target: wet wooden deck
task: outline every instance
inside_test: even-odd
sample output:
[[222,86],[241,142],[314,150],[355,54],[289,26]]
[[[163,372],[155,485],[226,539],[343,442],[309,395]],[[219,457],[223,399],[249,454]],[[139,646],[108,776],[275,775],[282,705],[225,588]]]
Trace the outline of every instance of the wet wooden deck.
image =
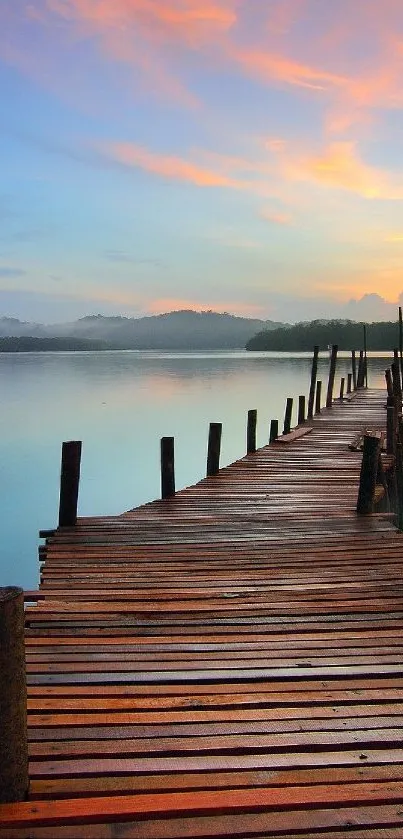
[[269,445],[165,502],[156,502],[117,517],[80,519],[77,528],[58,532],[48,541],[41,588],[34,604],[27,607],[27,656],[31,790],[28,803],[0,806],[0,837],[10,839],[81,839],[205,837],[256,837],[336,839],[403,839],[403,586],[402,582],[403,538],[386,514],[358,518],[355,511],[361,455],[347,447],[360,429],[385,427],[384,392],[360,390],[354,399],[321,413],[309,434],[293,442]]

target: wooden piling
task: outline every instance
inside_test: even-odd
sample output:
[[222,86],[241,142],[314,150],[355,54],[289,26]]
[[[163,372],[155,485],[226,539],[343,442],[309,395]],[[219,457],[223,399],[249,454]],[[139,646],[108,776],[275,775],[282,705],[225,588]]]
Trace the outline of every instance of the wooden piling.
[[222,431],[222,423],[210,423],[209,430],[206,475],[208,477],[216,475],[219,471]]
[[403,307],[399,306],[399,344],[400,366],[400,372],[402,384],[403,384],[403,325],[402,312],[402,308]]
[[395,464],[397,499],[397,519],[396,523],[399,530],[403,531],[403,463],[402,444],[399,439],[396,445]]
[[311,372],[311,377],[309,394],[308,403],[308,420],[313,418],[315,396],[316,388],[317,374],[318,364],[319,350],[319,346],[315,346],[313,356]]
[[350,372],[348,373],[347,382],[347,394],[351,394],[352,392],[352,373]]
[[402,397],[399,366],[400,366],[399,360],[395,361],[391,364],[392,383],[393,395],[394,395],[396,411],[400,412],[401,409]]
[[287,398],[286,405],[285,413],[283,430],[283,434],[288,434],[291,429],[291,422],[293,406],[293,398]]
[[344,397],[345,379],[343,376],[341,379],[340,386],[339,399],[342,401]]
[[62,448],[60,487],[59,512],[59,527],[71,527],[76,525],[77,519],[77,513],[82,443],[81,441],[69,441],[63,443]]
[[175,496],[175,482],[174,459],[174,437],[163,437],[161,440],[161,497],[163,500]]
[[270,427],[269,442],[271,444],[278,438],[279,434],[279,422],[276,418],[271,421]]
[[24,624],[24,598],[22,589],[15,587],[0,588],[0,757],[0,804],[23,801],[27,798],[29,785],[28,768],[27,724],[27,703],[25,663]]
[[368,387],[368,377],[367,354],[367,328],[365,323],[363,326],[363,347],[364,345],[363,354],[363,386]]
[[364,351],[360,349],[358,366],[357,381],[357,389],[360,389],[364,387],[365,376],[364,373]]
[[298,425],[304,424],[305,421],[306,401],[304,394],[299,396],[298,407]]
[[357,373],[356,358],[356,354],[354,350],[351,351],[352,361],[352,367],[353,387],[354,391],[357,390]]
[[386,435],[386,449],[388,454],[394,454],[395,450],[396,436],[396,417],[395,400],[393,396],[388,396],[387,401],[387,412]]
[[366,434],[364,437],[364,442],[363,455],[361,467],[359,490],[357,504],[357,514],[364,515],[372,513],[374,509],[374,501],[377,475],[378,471],[378,463],[380,447],[380,439],[378,436]]
[[[402,386],[403,382],[402,382],[399,352],[397,349],[394,349],[394,360],[395,368],[396,386],[399,403],[399,411],[401,406],[402,398]],[[392,363],[392,378],[393,376],[393,365]]]
[[331,408],[333,401],[333,392],[337,360],[338,346],[333,344],[331,353],[328,384],[326,403],[326,408]]
[[316,386],[316,390],[315,409],[315,414],[320,414],[321,412],[321,401],[322,381],[318,379]]
[[387,389],[388,397],[393,398],[393,389],[392,374],[390,368],[388,368],[385,372],[385,376]]
[[247,454],[254,453],[256,450],[256,440],[257,418],[257,409],[252,409],[248,411],[247,428]]

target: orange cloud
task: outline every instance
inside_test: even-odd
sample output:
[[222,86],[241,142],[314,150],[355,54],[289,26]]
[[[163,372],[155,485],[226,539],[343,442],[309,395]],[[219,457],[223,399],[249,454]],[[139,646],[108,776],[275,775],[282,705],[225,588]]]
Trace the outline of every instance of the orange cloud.
[[322,155],[284,162],[284,172],[288,178],[299,180],[312,180],[325,186],[351,191],[369,199],[403,200],[403,182],[402,178],[394,179],[386,172],[371,166],[359,159],[354,142],[337,142],[330,145]]
[[178,157],[151,152],[145,148],[131,143],[111,143],[101,148],[109,157],[125,166],[143,169],[165,178],[188,182],[200,187],[221,187],[238,188],[242,184],[215,170],[208,169]]

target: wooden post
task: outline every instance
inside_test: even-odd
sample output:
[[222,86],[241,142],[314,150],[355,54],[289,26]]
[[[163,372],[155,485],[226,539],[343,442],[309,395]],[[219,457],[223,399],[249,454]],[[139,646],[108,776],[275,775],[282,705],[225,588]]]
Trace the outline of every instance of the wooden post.
[[175,483],[174,460],[174,437],[163,437],[161,440],[161,497],[163,500],[175,496]]
[[403,327],[402,312],[402,308],[403,307],[399,306],[399,344],[400,364],[400,368],[401,380],[403,384]]
[[364,351],[360,349],[358,366],[357,383],[357,389],[361,389],[364,385]]
[[293,404],[293,398],[287,398],[286,405],[285,413],[283,430],[283,434],[288,434],[291,429],[291,423]]
[[344,379],[344,377],[341,378],[340,387],[340,391],[339,395],[341,402],[344,398],[345,377]]
[[331,408],[333,401],[333,393],[334,383],[336,368],[338,348],[337,344],[332,346],[330,363],[328,385],[326,404],[326,408]]
[[273,419],[272,421],[271,419],[270,430],[269,443],[271,444],[278,438],[279,434],[279,422],[277,419]]
[[360,477],[360,481],[357,505],[357,513],[360,515],[366,515],[372,513],[374,508],[374,502],[380,446],[380,441],[379,437],[370,435],[365,435]]
[[313,418],[315,396],[317,375],[318,364],[319,350],[319,346],[315,346],[314,351],[312,363],[311,376],[309,395],[308,402],[308,420]]
[[399,366],[399,362],[394,361],[391,366],[393,396],[394,394],[396,412],[399,413],[401,409],[402,396],[401,392],[400,379]]
[[247,454],[254,453],[256,450],[256,439],[257,417],[257,409],[252,409],[248,411],[247,430]]
[[386,442],[387,444],[386,449],[388,454],[394,454],[395,450],[396,438],[396,418],[395,401],[393,395],[391,398],[390,395],[387,399],[387,429]]
[[388,397],[394,398],[393,397],[393,387],[392,376],[390,368],[389,368],[385,371],[385,375],[387,390]]
[[392,366],[392,377],[395,376],[396,382],[396,387],[398,399],[399,409],[400,412],[400,408],[402,400],[402,381],[400,371],[400,361],[398,349],[394,349],[394,357],[395,373],[393,373],[393,363]]
[[318,380],[317,382],[316,389],[315,411],[316,415],[321,413],[321,399],[322,381]]
[[63,442],[62,449],[60,488],[59,513],[59,527],[71,527],[76,525],[77,521],[77,512],[80,472],[82,445],[82,441]]
[[351,394],[352,392],[352,372],[348,373],[347,382],[347,394]]
[[403,464],[402,445],[400,441],[396,444],[396,463],[395,467],[396,477],[397,501],[397,526],[399,530],[403,530]]
[[378,460],[378,465],[376,483],[382,485],[384,489],[384,496],[381,508],[382,511],[389,512],[391,511],[389,492],[388,484],[383,465],[382,457],[381,452],[381,447],[380,445]]
[[299,396],[298,407],[298,425],[304,424],[305,422],[305,416],[306,402],[304,394]]
[[28,768],[27,724],[27,702],[25,664],[24,621],[24,604],[23,589],[15,587],[0,588],[0,766],[0,804],[23,801],[27,798],[29,785]]
[[208,477],[215,475],[219,472],[219,467],[221,446],[222,428],[222,423],[210,423],[209,430],[207,461],[207,468],[206,473]]
[[363,326],[363,341],[364,347],[363,354],[364,352],[363,359],[363,386],[365,385],[366,388],[368,388],[368,382],[367,359],[367,328],[365,323]]
[[354,391],[357,390],[357,377],[356,358],[356,354],[354,350],[353,349],[351,353],[352,357],[352,367],[353,387]]

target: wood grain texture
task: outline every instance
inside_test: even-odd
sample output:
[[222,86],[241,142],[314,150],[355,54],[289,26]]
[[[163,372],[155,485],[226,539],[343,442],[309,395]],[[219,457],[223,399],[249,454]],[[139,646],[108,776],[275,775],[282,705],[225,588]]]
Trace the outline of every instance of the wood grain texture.
[[[271,444],[166,500],[153,502],[118,516],[80,518],[76,527],[49,532],[41,557],[40,590],[25,592],[30,776],[30,801],[0,807],[0,839],[118,839],[179,839],[183,837],[275,837],[279,839],[339,839],[347,834],[362,839],[399,839],[403,834],[403,539],[390,514],[355,515],[362,454],[353,443],[367,431],[385,431],[385,392],[362,389],[322,413],[285,440]],[[393,471],[393,456],[382,454],[385,473]]]

